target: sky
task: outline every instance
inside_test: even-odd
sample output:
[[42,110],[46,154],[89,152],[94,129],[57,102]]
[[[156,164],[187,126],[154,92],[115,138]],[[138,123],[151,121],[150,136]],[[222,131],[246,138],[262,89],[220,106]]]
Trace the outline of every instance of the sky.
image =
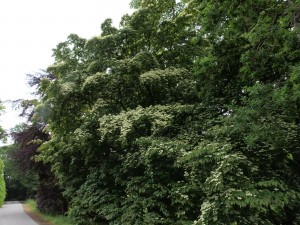
[[[112,18],[116,27],[124,14],[133,12],[129,6],[130,0],[0,0],[0,100],[4,101],[28,98],[33,98],[30,94],[34,91],[27,86],[27,81],[26,74],[33,74],[45,69],[54,62],[52,55],[52,50],[57,44],[66,40],[69,34],[74,33],[84,38],[88,39],[101,34],[100,25],[107,18]],[[18,117],[18,112],[11,109],[10,104],[5,103],[6,111],[0,115],[0,126],[6,129],[10,129],[23,120]]]

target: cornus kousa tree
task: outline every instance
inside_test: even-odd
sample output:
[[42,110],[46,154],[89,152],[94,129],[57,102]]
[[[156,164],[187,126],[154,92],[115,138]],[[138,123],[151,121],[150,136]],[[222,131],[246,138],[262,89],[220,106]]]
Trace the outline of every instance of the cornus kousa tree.
[[109,18],[101,24],[102,34],[88,40],[72,34],[54,49],[55,63],[49,67],[44,75],[36,78],[37,90],[41,98],[34,111],[33,119],[44,123],[48,138],[39,145],[36,159],[49,165],[70,206],[70,215],[76,218],[79,224],[226,224],[232,225],[261,224],[299,224],[300,191],[299,166],[299,73],[300,41],[298,36],[299,4],[293,1],[208,1],[193,0],[188,1],[134,0],[131,5],[137,10],[131,15],[125,15],[116,29]]

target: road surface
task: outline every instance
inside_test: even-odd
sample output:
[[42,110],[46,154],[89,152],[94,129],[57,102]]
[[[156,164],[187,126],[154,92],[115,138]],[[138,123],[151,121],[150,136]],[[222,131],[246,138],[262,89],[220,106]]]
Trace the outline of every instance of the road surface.
[[0,225],[39,225],[34,221],[25,213],[21,204],[22,203],[16,202],[6,202],[0,209]]

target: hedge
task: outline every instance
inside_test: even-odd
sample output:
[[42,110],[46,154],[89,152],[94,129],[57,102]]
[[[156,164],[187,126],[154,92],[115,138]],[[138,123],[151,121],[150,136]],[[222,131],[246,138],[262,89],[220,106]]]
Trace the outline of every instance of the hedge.
[[6,196],[6,191],[4,177],[4,165],[2,161],[0,159],[0,207],[4,204],[4,200]]

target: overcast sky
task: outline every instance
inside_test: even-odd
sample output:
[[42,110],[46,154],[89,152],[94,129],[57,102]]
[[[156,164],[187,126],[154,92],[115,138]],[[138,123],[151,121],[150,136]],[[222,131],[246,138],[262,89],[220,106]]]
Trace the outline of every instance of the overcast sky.
[[[120,20],[121,16],[131,12],[129,5],[130,0],[0,0],[0,98],[2,101],[9,100],[14,100],[22,98],[28,98],[31,91],[26,83],[26,74],[35,73],[53,63],[52,50],[60,42],[65,41],[69,34],[74,33],[85,38],[90,38],[100,34],[100,24],[107,18],[112,18],[116,26]],[[17,116],[17,112],[12,112],[7,104],[6,106],[6,113],[1,115],[0,120],[0,125],[6,129],[14,127],[20,120]]]

